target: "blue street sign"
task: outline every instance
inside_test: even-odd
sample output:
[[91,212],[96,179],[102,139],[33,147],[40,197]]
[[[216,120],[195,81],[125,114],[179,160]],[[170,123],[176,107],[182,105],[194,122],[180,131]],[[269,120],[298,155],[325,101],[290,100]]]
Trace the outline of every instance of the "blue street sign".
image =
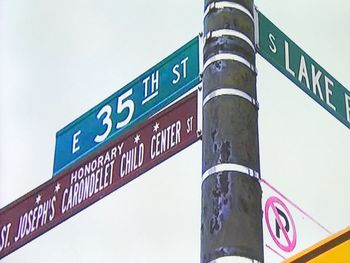
[[56,140],[54,166],[53,172],[55,176],[78,160],[82,158],[117,136],[119,136],[131,127],[139,123],[157,112],[184,94],[200,82],[199,71],[199,40],[197,36],[195,38],[127,85],[84,114],[61,130],[56,133]]

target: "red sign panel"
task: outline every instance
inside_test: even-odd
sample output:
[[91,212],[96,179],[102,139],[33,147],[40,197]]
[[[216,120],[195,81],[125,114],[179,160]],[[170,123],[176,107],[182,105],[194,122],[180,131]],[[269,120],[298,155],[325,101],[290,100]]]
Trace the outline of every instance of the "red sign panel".
[[144,124],[131,131],[122,138],[116,139],[103,148],[59,176],[53,178],[17,200],[0,210],[0,258],[2,258],[95,202],[129,182],[166,159],[198,140],[197,133],[197,93],[195,92],[150,119]]

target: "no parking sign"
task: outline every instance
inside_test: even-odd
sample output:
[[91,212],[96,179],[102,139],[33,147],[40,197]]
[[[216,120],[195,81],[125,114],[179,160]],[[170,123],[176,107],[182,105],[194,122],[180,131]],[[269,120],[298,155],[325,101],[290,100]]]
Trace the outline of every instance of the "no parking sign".
[[320,240],[330,235],[332,233],[328,230],[291,200],[265,180],[261,178],[261,184],[263,192],[262,205],[264,212],[263,220],[264,234],[264,252],[265,262],[273,263],[276,262],[280,262],[296,254]]
[[286,252],[290,252],[293,251],[296,245],[297,237],[297,233],[294,221],[290,212],[286,205],[278,198],[274,196],[269,197],[265,204],[265,215],[264,217],[266,225],[272,238],[277,246],[282,250]]

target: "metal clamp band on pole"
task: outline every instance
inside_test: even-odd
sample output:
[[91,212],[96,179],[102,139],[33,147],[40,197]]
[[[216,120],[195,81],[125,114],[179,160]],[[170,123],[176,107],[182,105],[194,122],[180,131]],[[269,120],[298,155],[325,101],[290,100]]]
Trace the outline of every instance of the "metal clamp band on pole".
[[204,0],[204,54],[204,62],[202,74],[203,86],[203,102],[202,159],[201,234],[200,263],[257,263],[264,262],[262,191],[260,184],[260,170],[258,120],[258,110],[259,104],[256,97],[256,80],[257,76],[256,59],[254,8],[254,0]]
[[254,65],[252,64],[246,59],[238,55],[229,53],[219,53],[221,54],[217,54],[209,58],[204,64],[203,69],[203,73],[207,67],[211,64],[218,61],[223,60],[232,60],[243,64],[255,73],[256,73],[256,69]]
[[249,95],[243,91],[238,89],[233,89],[221,88],[223,89],[218,89],[210,93],[204,98],[203,102],[203,106],[210,100],[218,96],[227,95],[231,95],[238,96],[244,99],[245,99],[251,103],[258,109],[259,109],[259,104],[257,100],[253,98]]
[[208,32],[205,38],[205,43],[208,39],[221,37],[225,36],[229,36],[238,38],[242,40],[248,44],[252,49],[255,53],[255,47],[252,41],[244,34],[235,30],[231,29],[219,29],[221,30],[217,30],[209,32]]
[[238,256],[224,256],[226,257],[221,257],[209,262],[210,263],[259,263],[261,262],[253,259],[250,259]]
[[218,9],[229,8],[236,9],[244,13],[254,22],[254,20],[253,16],[249,11],[247,8],[240,4],[226,1],[219,1],[221,2],[216,2],[209,4],[205,10],[204,15],[205,18],[211,10]]
[[258,10],[257,6],[254,6],[254,30],[255,40],[255,44],[257,49],[260,49],[260,45],[259,32],[259,19]]
[[243,165],[231,163],[223,163],[214,166],[205,171],[202,176],[202,182],[204,182],[210,175],[221,172],[230,172],[228,171],[235,172],[239,172],[255,178],[258,179],[260,179],[260,173],[250,168]]

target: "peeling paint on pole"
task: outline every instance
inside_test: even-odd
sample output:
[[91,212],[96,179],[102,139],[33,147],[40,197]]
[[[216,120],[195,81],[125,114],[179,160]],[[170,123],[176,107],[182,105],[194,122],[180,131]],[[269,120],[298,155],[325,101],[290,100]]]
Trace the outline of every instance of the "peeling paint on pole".
[[212,262],[222,257],[243,257],[263,262],[263,242],[262,227],[261,188],[258,179],[260,175],[258,134],[258,104],[256,100],[256,73],[255,66],[253,0],[227,1],[218,2],[206,0],[204,16],[204,39],[205,43],[203,53],[204,61],[203,84],[203,158],[202,171],[203,175],[202,194],[201,241],[201,263]]

